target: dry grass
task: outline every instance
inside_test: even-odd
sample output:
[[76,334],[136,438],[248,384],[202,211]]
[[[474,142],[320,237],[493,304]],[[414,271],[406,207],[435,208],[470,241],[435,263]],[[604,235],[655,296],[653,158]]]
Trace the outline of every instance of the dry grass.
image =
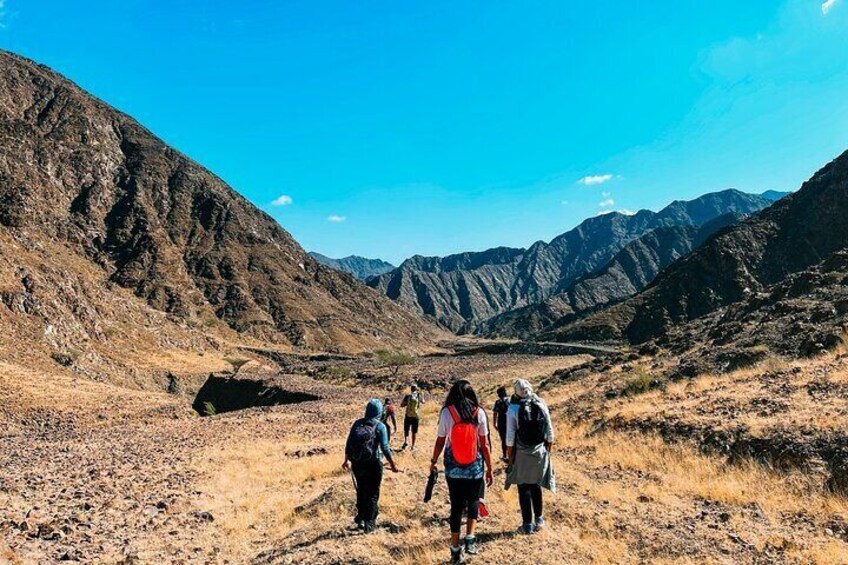
[[[271,441],[260,440],[249,443],[237,443],[208,450],[199,465],[206,475],[204,508],[210,509],[226,537],[226,547],[235,555],[249,555],[257,538],[279,539],[286,536],[298,519],[295,509],[323,493],[331,481],[344,475],[337,453],[295,459],[284,455],[288,452],[309,449],[312,445],[290,442],[281,445]],[[300,518],[321,523],[331,517],[313,513]],[[334,446],[337,452],[342,447]]]

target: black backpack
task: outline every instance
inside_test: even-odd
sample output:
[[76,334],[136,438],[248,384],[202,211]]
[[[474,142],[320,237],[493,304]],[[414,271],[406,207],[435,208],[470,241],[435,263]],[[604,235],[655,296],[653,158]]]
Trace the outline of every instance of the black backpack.
[[360,463],[377,460],[378,441],[377,430],[377,424],[374,420],[368,419],[361,419],[356,421],[352,427],[346,443],[346,456],[349,461]]
[[518,428],[517,433],[519,441],[524,445],[528,447],[535,447],[545,442],[547,431],[548,422],[543,410],[538,402],[534,400],[524,400],[519,403],[518,418]]

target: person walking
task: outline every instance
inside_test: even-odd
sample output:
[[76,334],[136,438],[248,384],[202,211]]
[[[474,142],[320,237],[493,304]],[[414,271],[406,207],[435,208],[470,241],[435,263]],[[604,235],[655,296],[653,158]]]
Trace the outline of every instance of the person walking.
[[515,382],[514,387],[517,403],[510,404],[507,414],[506,440],[508,464],[505,489],[517,484],[522,518],[521,533],[532,534],[544,527],[542,487],[555,493],[556,489],[554,472],[551,461],[551,451],[554,439],[553,427],[548,407],[533,391],[531,384],[522,378]]
[[413,384],[411,387],[411,392],[404,397],[401,404],[401,408],[405,408],[404,427],[404,442],[400,450],[404,450],[408,445],[413,452],[419,427],[420,409],[424,402],[423,397],[419,391],[417,385]]
[[[476,393],[468,381],[461,380],[454,383],[447,396],[439,416],[437,436],[431,461],[431,474],[436,472],[439,459],[444,449],[444,467],[450,502],[450,545],[451,563],[462,563],[465,553],[472,555],[479,553],[475,533],[481,499],[484,491],[484,482],[490,486],[493,481],[491,458],[487,442],[488,426],[485,410],[481,408]],[[461,540],[461,525],[463,512],[467,515],[465,538]]]
[[[395,407],[392,400],[390,398],[386,398],[383,404],[382,413],[380,419],[382,423],[386,426],[388,437],[388,443],[391,444],[391,437],[393,432],[397,433],[397,423],[395,413]],[[393,429],[389,425],[389,419],[391,419]]]
[[399,472],[392,456],[392,452],[389,445],[387,427],[379,420],[383,406],[379,399],[371,399],[366,406],[364,418],[355,421],[351,428],[346,443],[345,460],[341,468],[352,471],[355,484],[357,513],[354,520],[358,529],[362,529],[367,533],[374,531],[379,510],[378,505],[383,474],[383,458],[385,458],[392,472]]
[[496,400],[493,407],[494,425],[499,435],[501,446],[501,460],[507,462],[507,447],[506,443],[507,423],[507,413],[509,406],[509,401],[506,387],[502,386],[497,389],[498,400]]

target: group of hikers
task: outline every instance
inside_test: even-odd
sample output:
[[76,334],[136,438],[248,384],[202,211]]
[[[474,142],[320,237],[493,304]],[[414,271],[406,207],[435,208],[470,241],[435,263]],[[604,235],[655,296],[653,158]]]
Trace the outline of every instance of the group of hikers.
[[[492,486],[494,479],[488,416],[471,384],[466,380],[459,380],[452,385],[439,413],[436,439],[430,463],[430,475],[424,502],[429,500],[438,472],[438,464],[443,452],[444,472],[450,500],[450,551],[452,563],[462,563],[466,554],[475,556],[479,551],[475,533],[478,519],[487,515],[485,488]],[[542,488],[555,492],[555,481],[551,460],[551,452],[554,436],[550,413],[544,401],[536,394],[528,381],[520,379],[514,383],[512,397],[503,386],[497,390],[498,398],[493,407],[494,425],[500,438],[501,459],[506,465],[505,489],[517,485],[522,523],[518,532],[529,535],[545,527]],[[389,399],[372,399],[366,404],[365,417],[354,422],[347,439],[343,468],[352,472],[357,496],[355,527],[370,533],[375,529],[385,459],[391,472],[399,472],[390,445],[391,432],[388,421],[397,433],[394,403]],[[414,450],[424,396],[413,384],[410,393],[404,397],[401,407],[406,409],[403,422],[404,441],[401,450]],[[463,514],[466,518],[465,536],[461,530]]]

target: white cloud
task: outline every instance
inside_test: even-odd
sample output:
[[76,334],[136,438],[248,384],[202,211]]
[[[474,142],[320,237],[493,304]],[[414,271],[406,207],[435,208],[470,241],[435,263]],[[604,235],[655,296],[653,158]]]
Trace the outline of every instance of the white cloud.
[[615,205],[615,203],[614,199],[610,198],[606,198],[606,199],[600,202],[599,205],[602,208],[606,208],[611,207]]
[[341,215],[334,215],[336,214],[328,216],[327,221],[333,223],[341,223],[345,221],[346,221],[346,217]]
[[824,1],[821,7],[823,15],[827,15],[830,10],[836,5],[839,0],[826,0]]
[[612,180],[613,176],[612,174],[603,174],[599,175],[594,175],[586,176],[578,180],[578,183],[585,186],[600,185]]
[[274,206],[287,206],[292,204],[293,200],[291,196],[286,195],[282,195],[277,198],[270,203]]

